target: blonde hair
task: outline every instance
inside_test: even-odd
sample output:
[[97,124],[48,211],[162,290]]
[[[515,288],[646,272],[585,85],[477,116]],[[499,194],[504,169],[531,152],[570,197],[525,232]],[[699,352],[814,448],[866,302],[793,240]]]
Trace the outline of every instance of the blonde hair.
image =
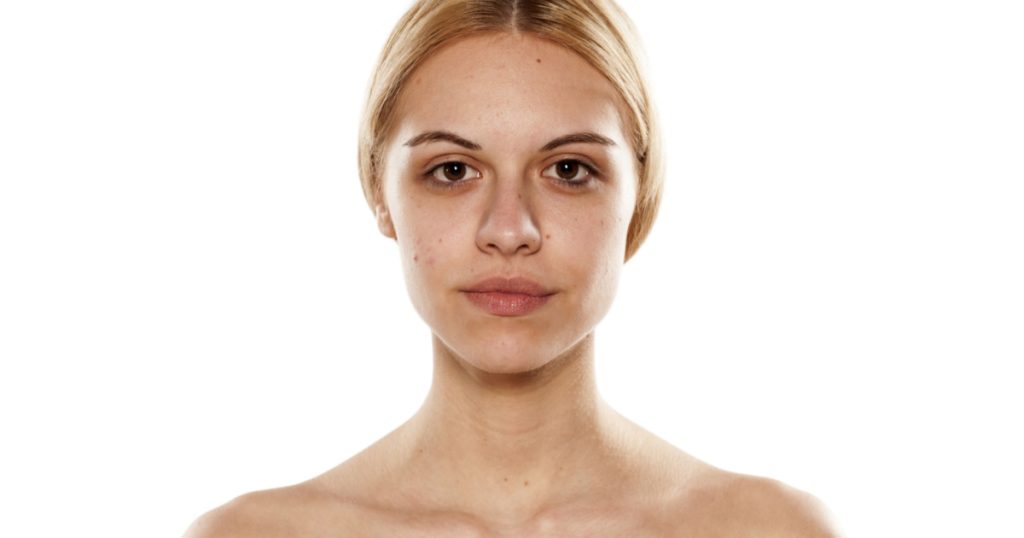
[[492,32],[528,33],[563,46],[581,56],[613,84],[626,106],[629,134],[638,164],[637,198],[627,235],[625,260],[630,259],[648,235],[660,205],[663,182],[661,143],[653,106],[640,61],[636,54],[640,49],[635,29],[627,15],[611,0],[418,0],[399,21],[385,44],[371,83],[360,129],[358,158],[363,191],[371,208],[383,200],[381,181],[383,147],[396,119],[394,111],[405,81],[421,62],[444,44],[469,35]]

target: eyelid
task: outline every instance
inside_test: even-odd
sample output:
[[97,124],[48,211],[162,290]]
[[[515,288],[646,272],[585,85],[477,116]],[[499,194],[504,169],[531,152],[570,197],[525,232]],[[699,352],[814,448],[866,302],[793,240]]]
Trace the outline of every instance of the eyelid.
[[576,161],[590,169],[594,176],[603,176],[603,170],[594,161],[594,160],[579,154],[562,154],[548,161],[549,163],[543,168],[546,169],[553,165],[563,161]]
[[454,163],[462,164],[475,170],[479,173],[481,171],[481,167],[475,164],[475,160],[463,155],[454,154],[452,155],[446,155],[431,159],[424,169],[424,174],[430,174],[432,171],[445,164]]
[[[423,175],[424,180],[429,184],[444,189],[453,189],[458,187],[467,182],[483,177],[483,173],[475,166],[469,163],[464,159],[460,157],[444,158],[427,167]],[[477,174],[454,181],[443,179],[436,177],[437,172],[449,164],[459,164],[470,170]]]
[[[580,156],[567,156],[563,155],[552,161],[541,170],[542,176],[564,185],[576,188],[581,188],[590,185],[604,177],[601,170],[588,159]],[[575,162],[581,167],[586,170],[587,175],[583,179],[575,180],[569,180],[561,178],[556,174],[550,176],[543,173],[561,163],[567,161]]]

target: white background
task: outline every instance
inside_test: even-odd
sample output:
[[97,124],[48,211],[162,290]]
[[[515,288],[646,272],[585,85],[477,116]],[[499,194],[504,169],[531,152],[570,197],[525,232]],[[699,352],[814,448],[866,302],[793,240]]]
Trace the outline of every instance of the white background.
[[[407,301],[395,246],[378,234],[359,188],[355,162],[357,117],[376,54],[407,2],[167,2],[23,0],[0,3],[0,517],[2,536],[179,536],[197,515],[243,492],[299,482],[345,460],[410,417],[427,393],[430,373],[429,333]],[[688,452],[726,469],[775,477],[825,499],[852,536],[1022,536],[1021,361],[1024,357],[1024,106],[1024,20],[1011,1],[698,1],[678,3],[622,0],[644,37],[667,142],[668,174],[663,211],[648,242],[628,265],[616,305],[598,330],[598,384],[612,407]]]

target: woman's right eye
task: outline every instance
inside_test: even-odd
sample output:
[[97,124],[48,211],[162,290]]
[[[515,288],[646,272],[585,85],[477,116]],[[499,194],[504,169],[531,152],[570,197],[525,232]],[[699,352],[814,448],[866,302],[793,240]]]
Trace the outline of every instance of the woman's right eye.
[[449,161],[437,165],[428,172],[428,176],[430,176],[443,186],[448,187],[469,179],[475,179],[481,177],[481,173],[474,168],[460,161]]

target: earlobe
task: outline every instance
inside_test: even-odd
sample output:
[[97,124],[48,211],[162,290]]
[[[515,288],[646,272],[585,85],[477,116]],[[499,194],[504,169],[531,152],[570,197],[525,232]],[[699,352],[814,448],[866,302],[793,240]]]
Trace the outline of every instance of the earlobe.
[[378,228],[381,233],[387,237],[397,240],[397,236],[389,211],[384,204],[377,203],[374,207]]

